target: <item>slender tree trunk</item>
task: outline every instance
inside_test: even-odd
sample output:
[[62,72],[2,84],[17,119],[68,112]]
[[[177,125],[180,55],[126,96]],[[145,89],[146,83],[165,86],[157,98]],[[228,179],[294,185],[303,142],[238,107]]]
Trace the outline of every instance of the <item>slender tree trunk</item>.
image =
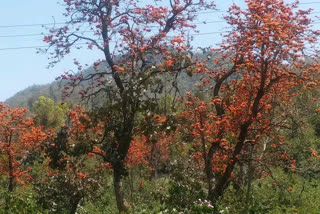
[[120,136],[118,136],[118,148],[115,148],[114,159],[112,164],[113,172],[113,176],[114,188],[117,206],[119,213],[126,213],[127,209],[126,202],[124,198],[124,193],[122,187],[122,180],[124,176],[127,176],[127,172],[124,165],[124,162],[127,156],[130,146],[132,138],[132,133],[134,121],[135,111],[127,113],[128,105],[125,95],[124,97],[123,106],[123,129]]
[[[203,133],[201,133],[202,152],[204,162],[205,166],[204,170],[206,175],[208,187],[208,196],[210,199],[210,196],[214,194],[214,174],[212,170],[213,166],[212,163],[212,159],[216,149],[216,145],[215,144],[211,144],[211,146],[208,152],[207,153],[206,145],[207,147],[205,137]],[[202,129],[203,127],[203,123],[202,116],[200,113],[200,123]]]
[[[130,200],[132,204],[134,202],[134,198],[133,195],[135,191],[134,187],[133,178],[133,173],[134,173],[132,169],[129,171],[129,179],[130,195]],[[133,209],[133,214],[134,212],[134,207],[132,207]]]
[[9,156],[9,162],[8,160],[9,164],[8,162],[9,166],[9,181],[8,190],[11,194],[13,192],[14,186],[14,178],[13,171],[12,158],[13,157]]
[[251,197],[251,190],[252,186],[251,186],[253,175],[253,170],[254,170],[252,165],[252,161],[254,145],[252,143],[251,148],[250,155],[249,159],[250,157],[248,164],[248,180],[247,187],[246,204],[246,210],[248,213],[249,209],[249,208],[251,200],[250,201]]
[[206,154],[204,158],[205,160],[205,172],[207,180],[208,188],[208,195],[210,199],[210,195],[213,195],[214,194],[213,190],[214,192],[214,175],[212,169],[213,165],[212,167],[212,158],[208,158],[208,157]]
[[116,200],[118,211],[119,209],[119,213],[125,213],[127,210],[127,206],[126,208],[124,196],[122,189],[122,179],[121,172],[116,169],[114,169],[114,175],[113,173],[114,179],[114,188]]
[[8,192],[10,195],[7,195],[6,198],[6,203],[5,210],[7,214],[9,210],[10,201],[11,194],[13,193],[14,187],[14,180],[13,169],[12,158],[10,154],[9,153],[8,160],[9,176]]
[[81,197],[78,196],[77,199],[74,199],[72,204],[71,205],[70,214],[76,214],[77,209],[79,204],[81,200]]
[[157,179],[158,177],[158,159],[160,158],[159,156],[160,152],[158,147],[156,139],[152,139],[150,143],[151,143],[152,146],[150,156],[151,156],[150,161],[150,165],[153,170],[152,169],[151,175],[151,179]]
[[251,121],[247,121],[247,122],[241,125],[240,132],[236,146],[231,159],[230,160],[224,173],[220,176],[218,178],[214,187],[212,191],[209,190],[208,195],[208,196],[211,201],[214,206],[218,200],[223,194],[228,185],[231,174],[233,171],[237,161],[237,156],[240,154],[244,144],[246,137],[247,137],[248,129],[251,123]]

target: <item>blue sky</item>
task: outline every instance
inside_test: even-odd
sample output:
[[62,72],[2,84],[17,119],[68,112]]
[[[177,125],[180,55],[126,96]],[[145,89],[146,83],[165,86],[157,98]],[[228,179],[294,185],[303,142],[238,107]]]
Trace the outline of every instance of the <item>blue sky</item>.
[[[2,37],[12,35],[39,34],[47,31],[40,26],[24,27],[4,27],[10,25],[23,25],[43,23],[52,23],[54,19],[57,22],[63,22],[65,18],[61,15],[64,8],[56,3],[64,0],[1,0],[0,5],[0,72],[1,76],[0,93],[0,101],[3,101],[23,89],[34,84],[44,84],[52,81],[63,72],[74,68],[73,63],[73,58],[77,58],[79,62],[91,64],[94,60],[102,57],[99,52],[87,51],[74,51],[72,56],[67,57],[60,63],[51,69],[47,69],[48,61],[46,55],[36,54],[36,49],[1,50],[5,48],[19,47],[38,46],[46,45],[42,41],[43,36],[15,37]],[[217,34],[196,36],[193,45],[204,47],[221,41],[221,36]],[[199,25],[198,30],[202,33],[207,33],[220,31],[224,31],[227,26],[223,23],[210,23],[212,24]],[[216,0],[217,9],[226,10],[233,2],[244,7],[243,0]],[[216,13],[212,14],[203,14],[199,16],[199,21],[221,21],[224,13]],[[320,4],[312,4],[308,5],[301,5],[305,8],[309,7],[313,8],[315,12],[320,12]],[[301,0],[301,2],[313,2],[310,0]]]

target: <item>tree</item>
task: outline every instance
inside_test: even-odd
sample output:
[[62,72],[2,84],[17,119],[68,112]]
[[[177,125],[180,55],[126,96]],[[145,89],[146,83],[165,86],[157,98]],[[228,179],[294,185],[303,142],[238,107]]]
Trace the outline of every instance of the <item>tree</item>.
[[[278,163],[292,160],[286,149],[287,144],[281,132],[288,123],[291,114],[290,107],[295,105],[293,98],[299,95],[301,91],[310,89],[318,84],[319,72],[319,62],[311,47],[317,42],[316,33],[310,29],[311,20],[308,16],[311,10],[297,10],[298,3],[286,4],[281,0],[247,0],[247,10],[241,10],[237,5],[232,5],[226,18],[232,29],[230,33],[226,35],[224,41],[218,51],[223,58],[215,58],[215,68],[207,67],[205,63],[199,64],[199,70],[202,70],[206,77],[202,86],[212,88],[212,102],[205,102],[189,94],[186,104],[189,110],[185,112],[185,117],[192,121],[189,130],[193,138],[194,147],[199,151],[193,154],[201,159],[203,163],[208,185],[208,196],[214,204],[223,194],[233,176],[236,163],[247,162],[251,171],[253,164],[261,169],[264,163]],[[294,162],[291,162],[293,170],[295,167]],[[231,61],[232,65],[228,65]]]
[[158,178],[158,171],[166,166],[168,161],[170,157],[170,146],[174,143],[176,133],[173,131],[175,127],[170,126],[174,126],[173,121],[169,121],[164,114],[158,115],[154,115],[149,112],[143,119],[139,128],[140,135],[134,136],[129,148],[128,155],[126,160],[128,164],[132,166],[145,164],[149,166],[149,169],[152,173],[152,177]]
[[29,173],[32,168],[27,166],[30,157],[36,152],[40,150],[43,142],[47,137],[47,133],[43,132],[42,127],[35,127],[32,119],[26,116],[27,112],[26,108],[14,108],[12,109],[0,102],[0,153],[1,157],[0,162],[0,173],[8,178],[8,186],[7,188],[9,193],[13,193],[15,186],[18,184],[24,185],[33,180]]
[[53,128],[57,129],[64,125],[68,109],[67,104],[63,103],[59,103],[59,104],[55,106],[54,102],[52,99],[42,96],[40,96],[38,100],[32,106],[32,110],[35,115],[34,118],[36,125],[40,125],[46,128]]
[[[112,98],[109,103],[111,107],[108,114],[108,120],[115,119],[111,124],[106,123],[105,139],[102,148],[105,152],[104,160],[112,165],[114,176],[114,187],[119,213],[126,210],[121,184],[122,178],[127,174],[124,162],[127,156],[133,134],[136,114],[149,101],[147,92],[161,73],[181,71],[193,64],[185,51],[187,48],[184,42],[184,33],[186,29],[195,28],[192,22],[201,10],[214,8],[214,3],[203,0],[194,1],[190,0],[179,0],[161,1],[155,0],[144,4],[137,0],[100,0],[96,1],[86,0],[65,0],[66,11],[64,15],[69,19],[66,26],[55,29],[50,29],[50,35],[44,37],[44,41],[48,43],[53,48],[51,65],[58,62],[64,56],[70,53],[73,47],[79,48],[83,47],[81,41],[87,44],[87,48],[100,50],[104,59],[98,60],[94,63],[97,72],[85,76],[81,74],[75,75],[68,73],[62,75],[62,79],[70,81],[65,88],[65,95],[71,94],[74,88],[84,82],[89,82],[88,86],[79,93],[85,98],[91,97],[102,92],[111,91]],[[107,70],[99,70],[100,64],[105,62],[108,66]],[[110,90],[110,78],[114,82],[116,89]],[[77,60],[74,61],[80,71],[82,67]],[[167,35],[174,30],[175,36],[171,37]]]
[[103,153],[97,146],[101,140],[103,131],[102,132],[103,125],[94,123],[86,112],[85,113],[79,105],[74,110],[70,110],[67,117],[70,121],[70,125],[61,127],[56,137],[47,144],[45,151],[47,160],[44,166],[47,170],[46,172],[47,176],[43,180],[37,187],[40,197],[40,202],[44,208],[54,210],[59,213],[68,211],[73,214],[77,211],[79,204],[85,199],[91,199],[98,196],[100,187],[100,177],[104,171],[100,164],[96,160],[96,154]]

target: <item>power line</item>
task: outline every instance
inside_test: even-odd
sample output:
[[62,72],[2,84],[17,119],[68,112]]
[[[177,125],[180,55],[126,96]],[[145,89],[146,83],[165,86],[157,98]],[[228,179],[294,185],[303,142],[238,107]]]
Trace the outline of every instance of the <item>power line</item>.
[[19,37],[25,37],[34,36],[45,35],[42,33],[38,33],[40,34],[27,34],[13,35],[1,35],[0,38],[4,38]]
[[[11,28],[28,27],[41,26],[56,25],[60,25],[69,24],[66,22],[54,22],[50,23],[44,23],[30,24],[26,24],[8,25],[0,25],[0,28]],[[200,13],[202,14],[209,14],[218,13],[229,12],[226,10],[216,10],[212,11],[204,11]],[[301,5],[320,4],[320,1],[315,1],[317,2],[306,2],[298,3]],[[319,14],[320,12],[312,12],[309,14]]]
[[[41,48],[45,48],[50,46],[27,46],[25,47],[14,47],[4,48],[0,48],[0,51],[5,50],[9,50],[24,49]],[[207,35],[218,34],[230,32],[231,31],[215,31],[215,32],[199,33],[190,34],[190,36],[196,36]],[[88,43],[79,43],[76,45],[83,45]],[[320,22],[320,21],[318,22],[313,22],[313,24],[319,24]],[[20,35],[15,35],[18,36]],[[214,20],[213,22],[215,22]],[[209,23],[208,21],[207,23]],[[90,30],[89,32],[91,32]],[[29,35],[31,35],[30,33]]]
[[[55,25],[59,25],[68,24],[65,22],[58,22],[57,23],[53,23],[33,24],[13,25],[0,25],[0,28],[10,28],[27,27],[40,26]],[[45,35],[42,33],[38,33],[40,34],[28,34],[8,35],[0,35],[0,38],[8,38],[21,37],[38,36]],[[0,50],[5,50],[20,49],[37,48],[48,47],[46,46],[31,46],[27,47],[21,47],[5,48],[1,48]],[[222,21],[205,21],[196,23],[194,23],[198,25],[202,24],[217,23],[223,23],[226,21],[224,20]],[[216,10],[214,11],[205,11],[200,14],[208,14],[217,13],[228,12],[224,10]],[[298,3],[302,5],[315,4],[320,4],[320,2],[319,1],[315,1],[313,2],[306,2]],[[208,32],[210,33],[205,33],[193,34],[196,35],[206,35],[210,34],[225,33],[223,32]],[[82,31],[78,33],[83,33],[90,32],[92,31]],[[310,14],[319,14],[320,12],[313,12]],[[313,22],[311,23],[316,24],[320,23],[320,22]]]
[[[38,34],[25,34],[9,35],[0,35],[0,38],[8,38],[25,37],[39,36],[43,36],[46,34],[40,33]],[[220,21],[204,21],[195,23],[193,24],[200,25],[204,24],[219,23],[226,23],[225,19]],[[93,31],[77,31],[79,32],[75,32],[78,33],[88,33]],[[320,22],[320,21],[313,21],[310,23],[315,24],[319,24]],[[319,13],[320,13],[320,12],[316,12]]]
[[[10,50],[25,49],[42,48],[47,48],[50,46],[28,46],[26,47],[14,47],[4,48],[0,48],[0,51],[6,50]],[[199,33],[190,34],[190,36],[198,36],[207,35],[218,34],[230,32],[231,31],[215,31],[215,32]],[[88,43],[79,43],[76,45],[83,45]],[[320,22],[314,22],[316,23],[320,23]]]
[[298,4],[302,5],[315,4],[320,4],[320,2],[303,2]]
[[42,48],[49,47],[47,46],[27,46],[23,47],[13,47],[5,48],[1,48],[0,51],[5,50],[10,50],[25,49],[29,49]]
[[[51,46],[45,45],[41,45],[37,46],[30,46],[14,47],[4,48],[0,48],[0,51],[7,50],[15,50],[24,49],[28,49],[43,48],[48,48]],[[77,43],[79,44],[74,44],[77,45],[85,45],[89,43]]]
[[[0,35],[0,38],[8,38],[23,37],[41,36],[42,36],[46,35],[43,33],[39,33],[37,34],[24,34],[8,35]],[[203,24],[218,23],[223,23],[226,21],[205,21],[196,23],[194,23],[198,25]],[[79,32],[75,32],[78,33],[88,33],[93,31],[77,31]]]
[[[21,37],[38,36],[43,36],[46,34],[42,33],[39,33],[35,34],[25,34],[9,35],[0,35],[0,38],[6,38],[17,37]],[[220,23],[226,23],[226,20],[223,20],[219,21],[207,21],[197,22],[193,24],[199,25],[203,24]],[[76,32],[74,33],[85,33],[94,32],[92,31],[78,31]],[[320,22],[318,21],[313,21],[310,23],[315,24],[319,24]],[[316,13],[320,13],[320,12],[314,12]],[[156,27],[155,25],[154,27]]]
[[[13,50],[26,49],[43,48],[47,48],[50,46],[46,46],[42,45],[44,46],[29,46],[17,47],[1,48],[0,47],[0,51],[7,50]],[[200,33],[190,34],[190,36],[194,36],[207,35],[214,34],[225,33],[229,31],[216,31],[216,32]],[[79,43],[76,45],[83,45],[88,43]]]
[[[46,34],[40,33],[36,34],[25,34],[9,35],[0,35],[0,38],[6,38],[23,37],[38,36],[43,36]],[[202,24],[218,23],[223,23],[226,21],[222,20],[220,21],[206,21],[194,23],[195,24],[199,25]],[[93,32],[91,31],[79,31],[77,32],[75,33],[84,33]]]
[[[39,34],[25,34],[9,35],[0,35],[0,38],[4,38],[17,37],[22,37],[37,36],[42,36],[40,35],[44,36],[46,34],[42,33],[37,33]],[[78,31],[75,33],[83,33],[92,32],[94,31]]]
[[[45,23],[29,24],[25,24],[9,25],[0,25],[0,28],[11,28],[28,27],[41,26],[56,25],[60,25],[69,24],[66,22],[56,22],[58,23],[52,22],[54,23]],[[213,11],[205,11],[200,14],[205,13],[218,13],[227,12],[225,11],[220,10],[217,10]]]
[[58,23],[51,23],[35,24],[25,24],[21,25],[23,24],[19,25],[0,25],[0,28],[11,28],[26,27],[41,26],[53,25],[57,25],[68,24],[64,22],[60,22]]
[[[65,22],[66,23],[62,23],[62,22],[60,23],[51,23],[37,24],[33,24],[17,25],[0,25],[0,28],[13,28],[26,27],[41,26],[54,25],[54,24],[58,25],[69,24]],[[214,13],[212,12],[203,12],[206,13]]]

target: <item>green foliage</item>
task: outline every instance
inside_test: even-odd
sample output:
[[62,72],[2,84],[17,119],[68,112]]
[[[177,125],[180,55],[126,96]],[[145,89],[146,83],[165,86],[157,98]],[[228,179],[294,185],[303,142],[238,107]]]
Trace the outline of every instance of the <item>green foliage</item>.
[[199,199],[196,203],[195,201],[194,204],[192,208],[192,213],[202,214],[209,213],[207,214],[211,213],[214,213],[215,210],[213,205],[210,204],[210,201],[204,200],[203,201]]
[[37,203],[34,192],[30,191],[30,189],[19,188],[15,192],[11,194],[6,191],[4,190],[6,189],[0,189],[0,194],[2,198],[0,200],[0,214],[14,213],[15,214],[44,214],[48,213],[48,212],[42,209]]
[[202,172],[195,167],[193,161],[184,158],[177,161],[174,167],[175,170],[171,173],[171,177],[169,191],[169,195],[166,203],[168,207],[175,208],[180,211],[190,210],[194,209],[199,210],[201,206],[196,203],[200,200],[205,200],[207,196],[205,185],[201,178]]
[[57,129],[61,127],[65,122],[67,114],[69,107],[66,103],[61,103],[61,102],[57,105],[55,105],[53,100],[49,98],[42,96],[33,104],[32,109],[33,114],[34,112],[34,120],[36,124],[36,125],[40,125],[47,128],[53,128]]
[[319,204],[320,200],[319,196],[320,192],[319,188],[316,188],[320,185],[319,181],[319,177],[308,179],[293,172],[286,172],[280,168],[274,168],[271,175],[262,180],[256,180],[252,186],[252,195],[250,204],[247,207],[246,200],[246,190],[244,187],[240,194],[231,185],[228,189],[223,199],[220,200],[217,206],[217,210],[224,210],[223,213],[255,214],[269,214],[291,213],[316,214],[320,208]]

